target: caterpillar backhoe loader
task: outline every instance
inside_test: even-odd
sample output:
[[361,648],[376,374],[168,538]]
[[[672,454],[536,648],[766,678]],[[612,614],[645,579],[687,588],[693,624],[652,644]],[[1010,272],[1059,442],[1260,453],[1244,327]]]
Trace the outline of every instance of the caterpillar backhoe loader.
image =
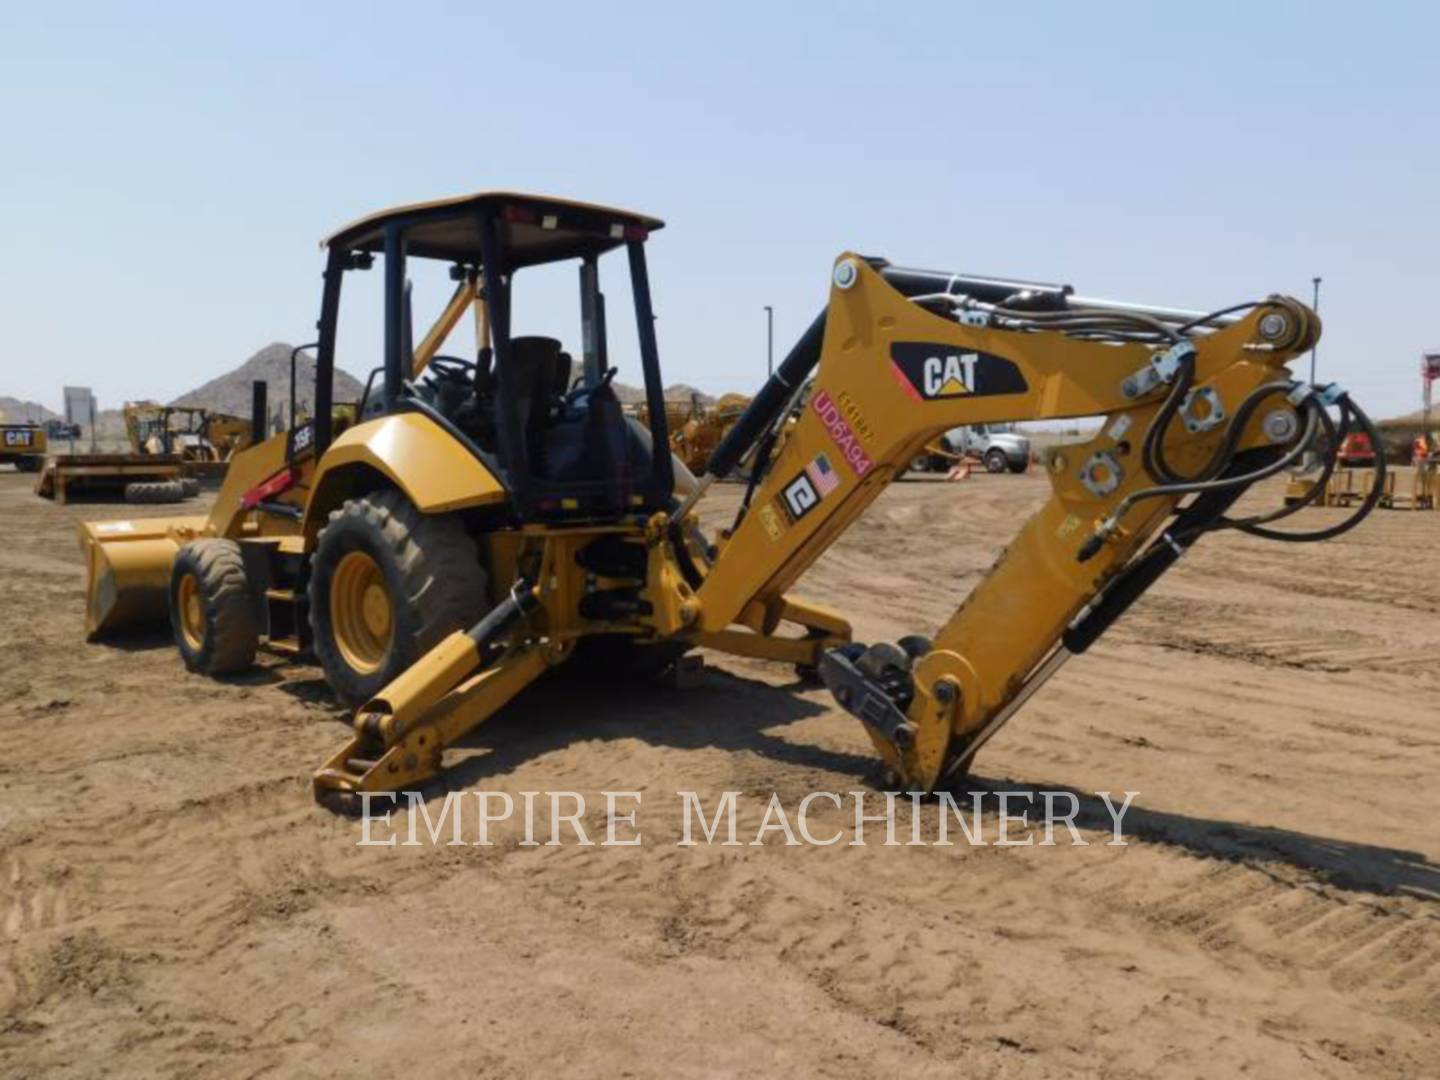
[[[1284,365],[1318,339],[1319,319],[1299,301],[1279,296],[1208,314],[1079,297],[1066,286],[905,269],[850,252],[834,260],[826,305],[719,445],[698,480],[666,451],[668,431],[645,249],[660,220],[616,209],[507,192],[400,207],[356,221],[327,239],[313,419],[238,454],[209,516],[82,525],[90,576],[87,630],[94,636],[167,615],[186,665],[216,675],[250,665],[260,643],[285,653],[314,653],[336,695],[354,709],[352,735],[313,776],[317,796],[330,803],[415,784],[441,769],[443,751],[541,675],[587,650],[635,668],[658,667],[697,646],[786,663],[819,677],[866,728],[894,781],[929,791],[965,769],[981,746],[1072,655],[1082,652],[1206,531],[1223,527],[1287,539],[1321,539],[1353,526],[1374,503],[1316,534],[1275,532],[1267,524],[1293,510],[1240,519],[1226,514],[1250,484],[1286,469],[1310,447],[1374,425],[1341,389],[1292,381]],[[1052,493],[950,620],[931,637],[862,646],[842,616],[790,593],[800,577],[933,438],[961,424],[1106,415],[1090,443],[1062,448],[1047,464]],[[342,284],[380,262],[384,297],[383,357],[353,427],[332,432],[331,395]],[[559,262],[578,266],[581,324],[579,373],[558,339],[512,334],[512,296],[536,266]],[[625,253],[651,431],[626,416],[612,391],[600,258],[617,249]],[[414,344],[406,263],[419,259],[448,266],[454,292],[430,331]],[[746,459],[750,470],[742,506],[731,526],[706,537],[693,512],[711,486]],[[468,311],[475,320],[476,351],[465,358],[439,352]]]

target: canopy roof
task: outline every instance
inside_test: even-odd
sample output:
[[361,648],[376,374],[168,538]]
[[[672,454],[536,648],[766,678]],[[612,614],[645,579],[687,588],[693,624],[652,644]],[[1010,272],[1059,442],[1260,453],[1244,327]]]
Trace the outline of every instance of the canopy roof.
[[323,246],[375,253],[383,252],[385,226],[395,221],[403,225],[408,255],[475,264],[481,261],[480,218],[494,217],[509,266],[517,267],[604,253],[632,239],[644,239],[650,232],[663,227],[663,221],[631,211],[539,195],[494,191],[405,205],[374,213],[341,228],[323,241]]

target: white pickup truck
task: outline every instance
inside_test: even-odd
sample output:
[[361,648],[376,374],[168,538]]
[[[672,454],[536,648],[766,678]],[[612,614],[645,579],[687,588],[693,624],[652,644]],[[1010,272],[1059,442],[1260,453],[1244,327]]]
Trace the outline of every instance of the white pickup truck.
[[975,458],[981,461],[988,472],[995,473],[1011,472],[1022,473],[1028,469],[1030,461],[1030,440],[1008,423],[992,423],[951,428],[912,461],[911,470],[922,472],[946,471],[956,463],[956,459],[963,456]]

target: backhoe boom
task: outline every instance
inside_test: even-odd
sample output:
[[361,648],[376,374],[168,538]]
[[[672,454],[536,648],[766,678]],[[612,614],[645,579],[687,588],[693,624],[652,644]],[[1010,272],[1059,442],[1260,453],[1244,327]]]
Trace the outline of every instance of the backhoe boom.
[[[1265,464],[1300,441],[1305,399],[1293,393],[1283,365],[1319,335],[1316,316],[1296,301],[1275,297],[1237,318],[1150,308],[1073,310],[1059,287],[967,279],[968,292],[909,297],[866,260],[847,254],[838,261],[822,326],[823,339],[808,396],[783,424],[768,469],[698,589],[700,628],[714,632],[775,603],[937,433],[963,424],[1105,416],[1091,441],[1058,449],[1046,464],[1053,492],[927,648],[865,654],[857,646],[832,651],[821,668],[842,703],[863,718],[880,752],[909,784],[928,790],[979,746],[975,737],[1035,689],[1070,653],[1061,639],[1086,643],[1163,571],[1244,489],[1240,483],[1204,496],[1149,555],[1141,554],[1189,492],[1153,476],[1146,435],[1160,419],[1159,454],[1176,478],[1214,479],[1217,459]],[[1173,423],[1162,414],[1181,368],[1190,384]],[[996,305],[1023,288],[1031,303],[1008,309]],[[897,283],[919,293],[924,285],[912,277]]]

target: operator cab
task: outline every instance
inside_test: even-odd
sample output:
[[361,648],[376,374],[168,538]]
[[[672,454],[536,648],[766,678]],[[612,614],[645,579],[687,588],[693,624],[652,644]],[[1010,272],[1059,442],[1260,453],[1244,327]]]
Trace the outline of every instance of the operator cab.
[[[653,454],[653,445],[669,446],[643,243],[664,222],[627,211],[502,191],[398,208],[355,221],[326,240],[329,256],[317,354],[316,446],[323,451],[332,433],[320,429],[333,372],[335,332],[341,281],[349,274],[382,264],[385,317],[383,363],[373,371],[360,407],[362,421],[399,412],[417,412],[438,423],[502,480],[520,519],[596,519],[668,509],[675,480],[669,453]],[[652,430],[625,413],[612,385],[616,370],[609,365],[604,292],[600,288],[600,257],[622,246],[626,250],[646,394]],[[572,261],[578,272],[581,337],[578,361],[558,337],[511,333],[512,293],[533,267]],[[415,342],[408,261],[429,260],[447,267],[455,291],[432,328]],[[440,352],[466,312],[474,312],[476,348],[472,358]]]

